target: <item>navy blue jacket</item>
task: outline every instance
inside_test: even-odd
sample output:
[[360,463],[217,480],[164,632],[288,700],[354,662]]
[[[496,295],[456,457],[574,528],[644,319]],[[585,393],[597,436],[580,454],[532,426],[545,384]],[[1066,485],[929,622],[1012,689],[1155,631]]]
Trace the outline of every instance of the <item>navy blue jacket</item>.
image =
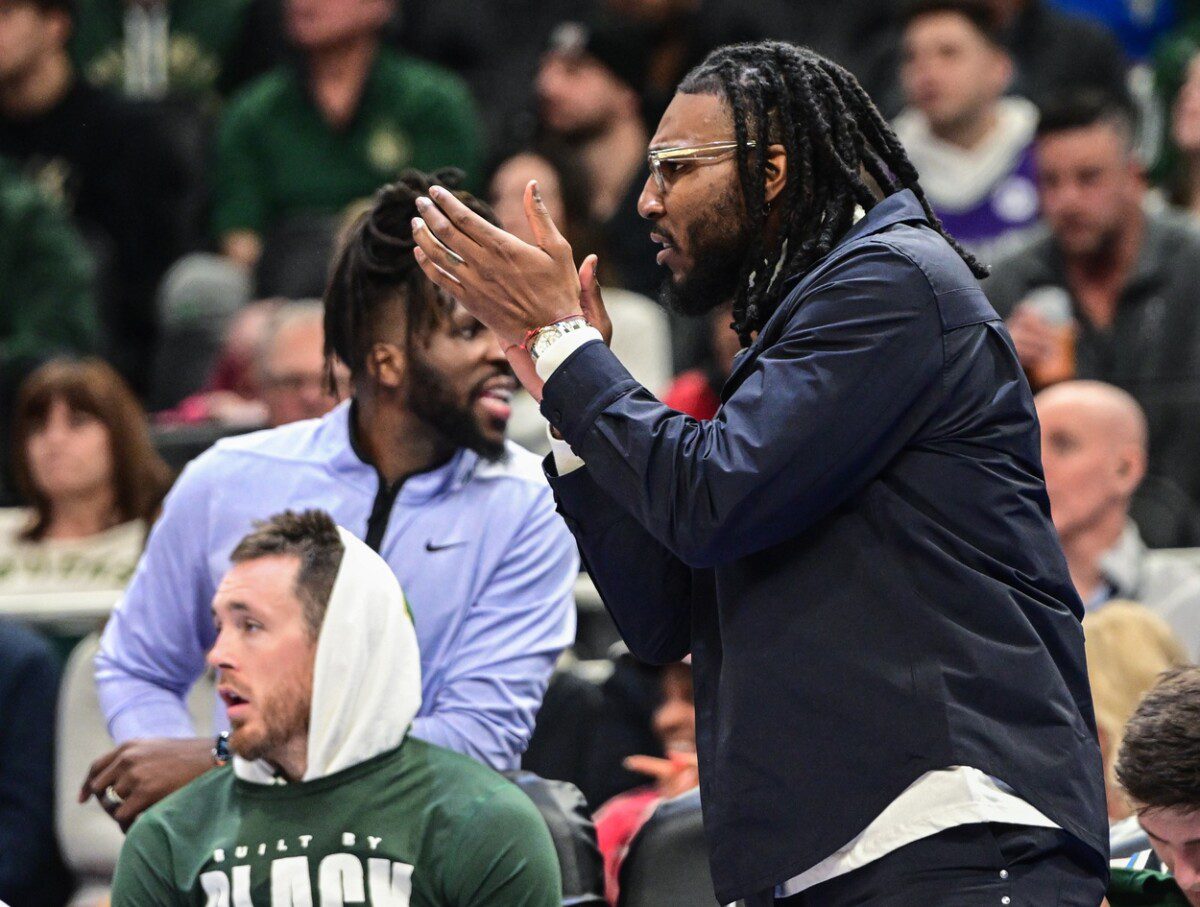
[[715,419],[700,422],[665,407],[635,381],[601,342],[575,351],[545,385],[542,410],[587,465],[551,482],[563,515],[580,544],[588,568],[631,651],[648,662],[668,662],[693,652],[702,797],[716,893],[723,904],[795,877],[848,842],[924,771],[965,764],[1002,779],[1027,801],[1106,857],[1105,799],[1080,626],[1082,611],[1050,520],[1031,393],[1005,329],[963,261],[927,222],[915,197],[905,190],[880,202],[818,265],[792,280],[787,296],[734,368]]
[[70,886],[66,871],[60,862],[54,830],[54,760],[55,715],[59,676],[58,661],[48,643],[39,635],[7,617],[0,617],[0,903],[54,907],[65,902]]

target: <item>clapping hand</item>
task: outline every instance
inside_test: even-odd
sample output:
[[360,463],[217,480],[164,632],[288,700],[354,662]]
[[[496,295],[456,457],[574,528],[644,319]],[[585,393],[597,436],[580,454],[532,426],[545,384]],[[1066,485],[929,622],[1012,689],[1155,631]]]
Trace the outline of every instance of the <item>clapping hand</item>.
[[590,254],[576,272],[571,248],[554,223],[538,193],[536,180],[527,185],[523,204],[537,244],[529,244],[483,219],[442,187],[434,187],[417,202],[420,217],[414,219],[415,258],[428,278],[459,302],[498,336],[517,377],[535,398],[541,400],[541,384],[524,344],[531,332],[569,316],[581,314],[610,342],[612,330],[596,279],[597,257]]

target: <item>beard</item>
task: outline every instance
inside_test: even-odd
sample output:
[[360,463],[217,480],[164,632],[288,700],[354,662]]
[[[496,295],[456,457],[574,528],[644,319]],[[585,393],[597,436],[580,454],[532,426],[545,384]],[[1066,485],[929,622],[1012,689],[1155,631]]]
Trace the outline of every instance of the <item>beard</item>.
[[457,448],[468,448],[490,463],[498,461],[505,456],[504,440],[492,440],[484,434],[469,401],[464,407],[453,399],[441,374],[424,360],[414,345],[408,358],[409,366],[406,404],[411,411],[436,430]]
[[691,270],[679,281],[668,275],[660,290],[660,302],[673,312],[689,317],[702,316],[729,302],[736,294],[743,264],[751,244],[750,227],[735,189],[729,189],[713,205],[706,216],[694,222],[686,231],[686,246],[693,263]]
[[301,734],[306,740],[309,728],[312,694],[312,676],[303,677],[299,675],[280,680],[280,684],[273,693],[256,700],[255,707],[260,717],[258,722],[233,724],[229,742],[230,750],[249,762],[268,757]]

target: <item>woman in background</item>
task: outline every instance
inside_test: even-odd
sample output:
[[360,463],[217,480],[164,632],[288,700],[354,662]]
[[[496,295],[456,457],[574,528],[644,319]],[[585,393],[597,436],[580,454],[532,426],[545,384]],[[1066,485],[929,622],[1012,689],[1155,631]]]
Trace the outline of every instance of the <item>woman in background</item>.
[[0,510],[0,594],[122,589],[134,570],[148,529],[172,480],[169,468],[153,448],[144,412],[121,377],[105,362],[92,358],[80,360],[53,360],[28,376],[18,392],[12,436],[14,473],[20,494],[29,507]]

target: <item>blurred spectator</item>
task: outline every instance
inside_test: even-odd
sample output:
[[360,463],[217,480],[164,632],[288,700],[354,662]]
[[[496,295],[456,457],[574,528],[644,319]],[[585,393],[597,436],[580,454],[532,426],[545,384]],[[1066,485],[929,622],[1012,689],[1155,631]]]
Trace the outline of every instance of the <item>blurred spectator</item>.
[[1034,177],[1033,138],[1038,116],[1035,105],[1020,97],[1003,97],[1013,77],[1013,66],[994,23],[993,10],[982,0],[922,0],[909,6],[905,18],[901,74],[907,106],[895,121],[896,133],[920,175],[921,183],[933,208],[951,234],[982,259],[991,260],[1013,245],[1015,236],[1037,220],[1038,208]]
[[[331,248],[338,212],[357,199],[368,196],[408,166],[431,170],[450,165],[462,167],[476,180],[480,150],[474,107],[465,86],[452,74],[380,46],[382,32],[394,10],[394,0],[285,0],[287,31],[301,58],[295,65],[282,66],[248,86],[231,101],[223,115],[218,144],[214,215],[215,229],[225,254],[249,268],[257,265],[274,231],[300,235],[310,248],[296,249],[294,255],[306,260],[312,257],[311,248]],[[285,272],[289,241],[280,252],[286,261],[273,267]]]
[[831,15],[828,0],[787,0],[773,8],[753,4],[753,8],[767,14],[764,37],[786,40],[807,46],[838,63],[853,73],[885,116],[892,119],[903,105],[896,77],[900,45],[898,3],[875,0],[840,0],[836,15]]
[[1116,767],[1117,777],[1133,805],[1137,821],[1149,838],[1152,849],[1114,864],[1107,896],[1109,907],[1168,907],[1185,904],[1200,907],[1200,709],[1200,667],[1186,667],[1170,672],[1143,698],[1126,728]]
[[213,422],[232,427],[274,427],[296,421],[323,416],[346,394],[349,373],[340,362],[333,365],[341,392],[335,398],[325,386],[324,309],[320,300],[281,302],[267,300],[249,306],[234,318],[208,388],[184,400],[179,406],[158,416],[159,423]]
[[326,384],[326,365],[324,353],[324,308],[321,300],[306,300],[285,303],[272,315],[257,356],[256,371],[268,427],[274,427],[301,420],[319,418],[329,412],[346,393],[349,385],[349,371],[339,360],[331,364],[338,384],[338,395],[331,394]]
[[1123,96],[1126,90],[1126,61],[1117,40],[1102,25],[1056,8],[1046,0],[987,0],[996,13],[1000,27],[1016,64],[1016,75],[1010,90],[1040,106],[1061,93],[1090,89],[1116,96]]
[[213,107],[218,97],[249,77],[261,73],[280,49],[267,4],[256,0],[72,0],[78,7],[78,22],[71,51],[86,78],[94,84],[113,88],[130,97],[157,99],[168,95],[194,99]]
[[589,15],[596,0],[506,0],[502,3],[482,3],[477,0],[440,0],[436,2],[398,3],[398,27],[391,29],[390,41],[401,50],[454,71],[466,80],[477,103],[480,120],[487,138],[486,146],[494,150],[506,149],[529,142],[536,131],[535,79],[540,59],[552,29],[561,22]]
[[1183,78],[1170,105],[1167,143],[1159,169],[1159,174],[1169,201],[1196,217],[1200,217],[1200,53],[1192,53],[1183,71]]
[[544,134],[570,146],[583,168],[590,199],[590,219],[600,226],[608,282],[647,295],[656,295],[662,282],[662,271],[656,266],[647,228],[637,212],[637,201],[648,174],[646,151],[649,134],[643,119],[640,93],[645,77],[645,51],[638,31],[606,22],[593,23],[569,22],[556,27],[536,78],[540,123]]
[[1194,417],[1200,404],[1200,309],[1195,302],[1195,275],[1200,269],[1200,233],[1179,214],[1145,212],[1142,170],[1132,151],[1132,126],[1127,107],[1099,96],[1085,95],[1043,113],[1036,144],[1040,201],[1047,228],[995,267],[984,288],[996,309],[1007,320],[1017,352],[1035,388],[1069,377],[1101,379],[1130,391],[1145,411],[1149,425],[1150,473],[1175,481],[1196,500],[1200,500],[1200,421]]
[[614,669],[601,685],[589,764],[582,788],[593,810],[619,794],[643,785],[645,779],[625,766],[624,761],[628,756],[646,754],[665,755],[660,740],[653,732],[652,719],[660,698],[661,682],[658,667],[649,665],[634,658],[622,641],[611,646],[610,655]]
[[162,425],[213,423],[230,427],[263,427],[266,418],[265,409],[260,399],[258,360],[272,316],[282,303],[278,300],[270,299],[248,303],[230,318],[203,388],[180,401],[175,407],[155,414],[155,422]]
[[720,405],[720,392],[733,367],[734,358],[741,348],[738,336],[732,329],[732,307],[727,305],[718,308],[707,316],[709,336],[709,354],[703,366],[680,373],[666,389],[662,399],[667,406],[701,420],[713,419]]
[[677,796],[697,786],[696,723],[691,662],[681,662],[664,666],[661,670],[661,700],[653,712],[653,729],[665,752],[665,758],[646,755],[632,755],[623,760],[626,769],[651,777],[652,783],[618,795],[608,801],[597,811],[595,819],[598,843],[605,863],[605,890],[608,901],[614,907],[618,903],[620,865],[633,838],[661,801]]
[[1186,7],[1191,12],[1195,5],[1191,0],[1051,0],[1052,5],[1060,9],[1098,22],[1114,35],[1131,58],[1140,60],[1146,57],[1160,38],[1177,24],[1181,10]]
[[92,351],[97,332],[94,303],[92,261],[81,239],[57,207],[37,187],[18,176],[8,163],[0,158],[0,424],[9,425],[11,401],[17,386],[32,367],[55,354]]
[[[723,45],[755,41],[779,36],[781,31],[795,30],[796,17],[791,7],[794,3],[760,0],[750,3],[733,0],[601,0],[606,12],[615,19],[634,27],[642,36],[644,49],[629,46],[626,52],[646,58],[639,63],[643,68],[640,90],[645,98],[644,117],[650,127],[656,125],[684,75],[703,60],[714,49]],[[825,19],[843,19],[848,24],[862,21],[851,16],[860,2],[839,3],[838,16],[825,15]],[[809,44],[804,36],[796,34],[799,43]],[[829,31],[827,26],[818,33],[823,36]]]
[[105,334],[104,354],[142,397],[146,395],[157,334],[155,290],[167,266],[185,249],[179,209],[187,180],[159,121],[150,110],[78,80],[66,48],[71,31],[73,0],[6,0],[0,10],[0,146],[48,196],[58,200],[92,246],[99,265],[100,320]]
[[1099,610],[1086,614],[1083,621],[1088,672],[1104,764],[1109,820],[1114,823],[1130,815],[1130,807],[1116,782],[1113,768],[1125,726],[1143,695],[1152,687],[1163,671],[1186,664],[1188,660],[1182,645],[1164,621],[1140,604],[1126,601],[1112,601]]
[[[498,769],[516,768],[556,660],[575,635],[572,589],[579,571],[576,549],[557,514],[536,458],[504,439],[514,378],[496,337],[454,301],[434,292],[412,256],[416,199],[429,192],[431,180],[455,191],[455,173],[424,174],[411,170],[378,193],[344,241],[325,299],[327,349],[351,366],[355,394],[324,417],[221,441],[187,467],[166,501],[132,582],[106,626],[95,669],[100,700],[118,747],[97,759],[89,782],[105,773],[119,780],[123,822],[212,767],[212,740],[197,737],[181,697],[204,671],[204,655],[216,638],[209,607],[230,552],[257,519],[284,508],[322,507],[388,560],[413,604],[422,651],[423,704],[411,730],[414,736],[462,752]],[[490,217],[487,207],[460,190],[463,200]]]
[[60,861],[54,828],[53,787],[55,708],[59,676],[58,659],[43,638],[8,619],[0,616],[0,747],[5,755],[0,761],[0,902],[17,907],[60,907],[69,891],[70,881]]
[[13,467],[20,492],[30,509],[0,510],[0,593],[123,589],[133,573],[149,527],[172,480],[168,468],[151,445],[146,419],[131,391],[112,368],[96,358],[78,361],[56,360],[39,367],[22,386],[17,401],[13,434]]
[[[544,149],[519,151],[499,163],[490,182],[489,195],[500,226],[527,242],[535,242],[524,209],[524,192],[530,180],[536,179],[545,206],[574,251],[578,266],[589,253],[598,253],[605,305],[614,327],[612,347],[635,379],[653,391],[664,386],[671,376],[670,328],[666,312],[652,300],[634,291],[611,287],[607,282],[612,270],[606,267],[607,255],[589,209],[589,193],[586,176],[579,164],[560,150]],[[509,436],[528,449],[541,453],[549,450],[545,421],[532,398],[521,388],[514,399]]]
[[1200,655],[1200,568],[1168,554],[1147,549],[1137,528],[1128,515],[1131,496],[1146,472],[1146,421],[1134,398],[1118,388],[1091,380],[1060,383],[1039,393],[1035,401],[1041,428],[1043,469],[1053,518],[1074,584],[1087,610],[1094,610],[1116,598],[1138,601],[1167,621],[1189,650]]

